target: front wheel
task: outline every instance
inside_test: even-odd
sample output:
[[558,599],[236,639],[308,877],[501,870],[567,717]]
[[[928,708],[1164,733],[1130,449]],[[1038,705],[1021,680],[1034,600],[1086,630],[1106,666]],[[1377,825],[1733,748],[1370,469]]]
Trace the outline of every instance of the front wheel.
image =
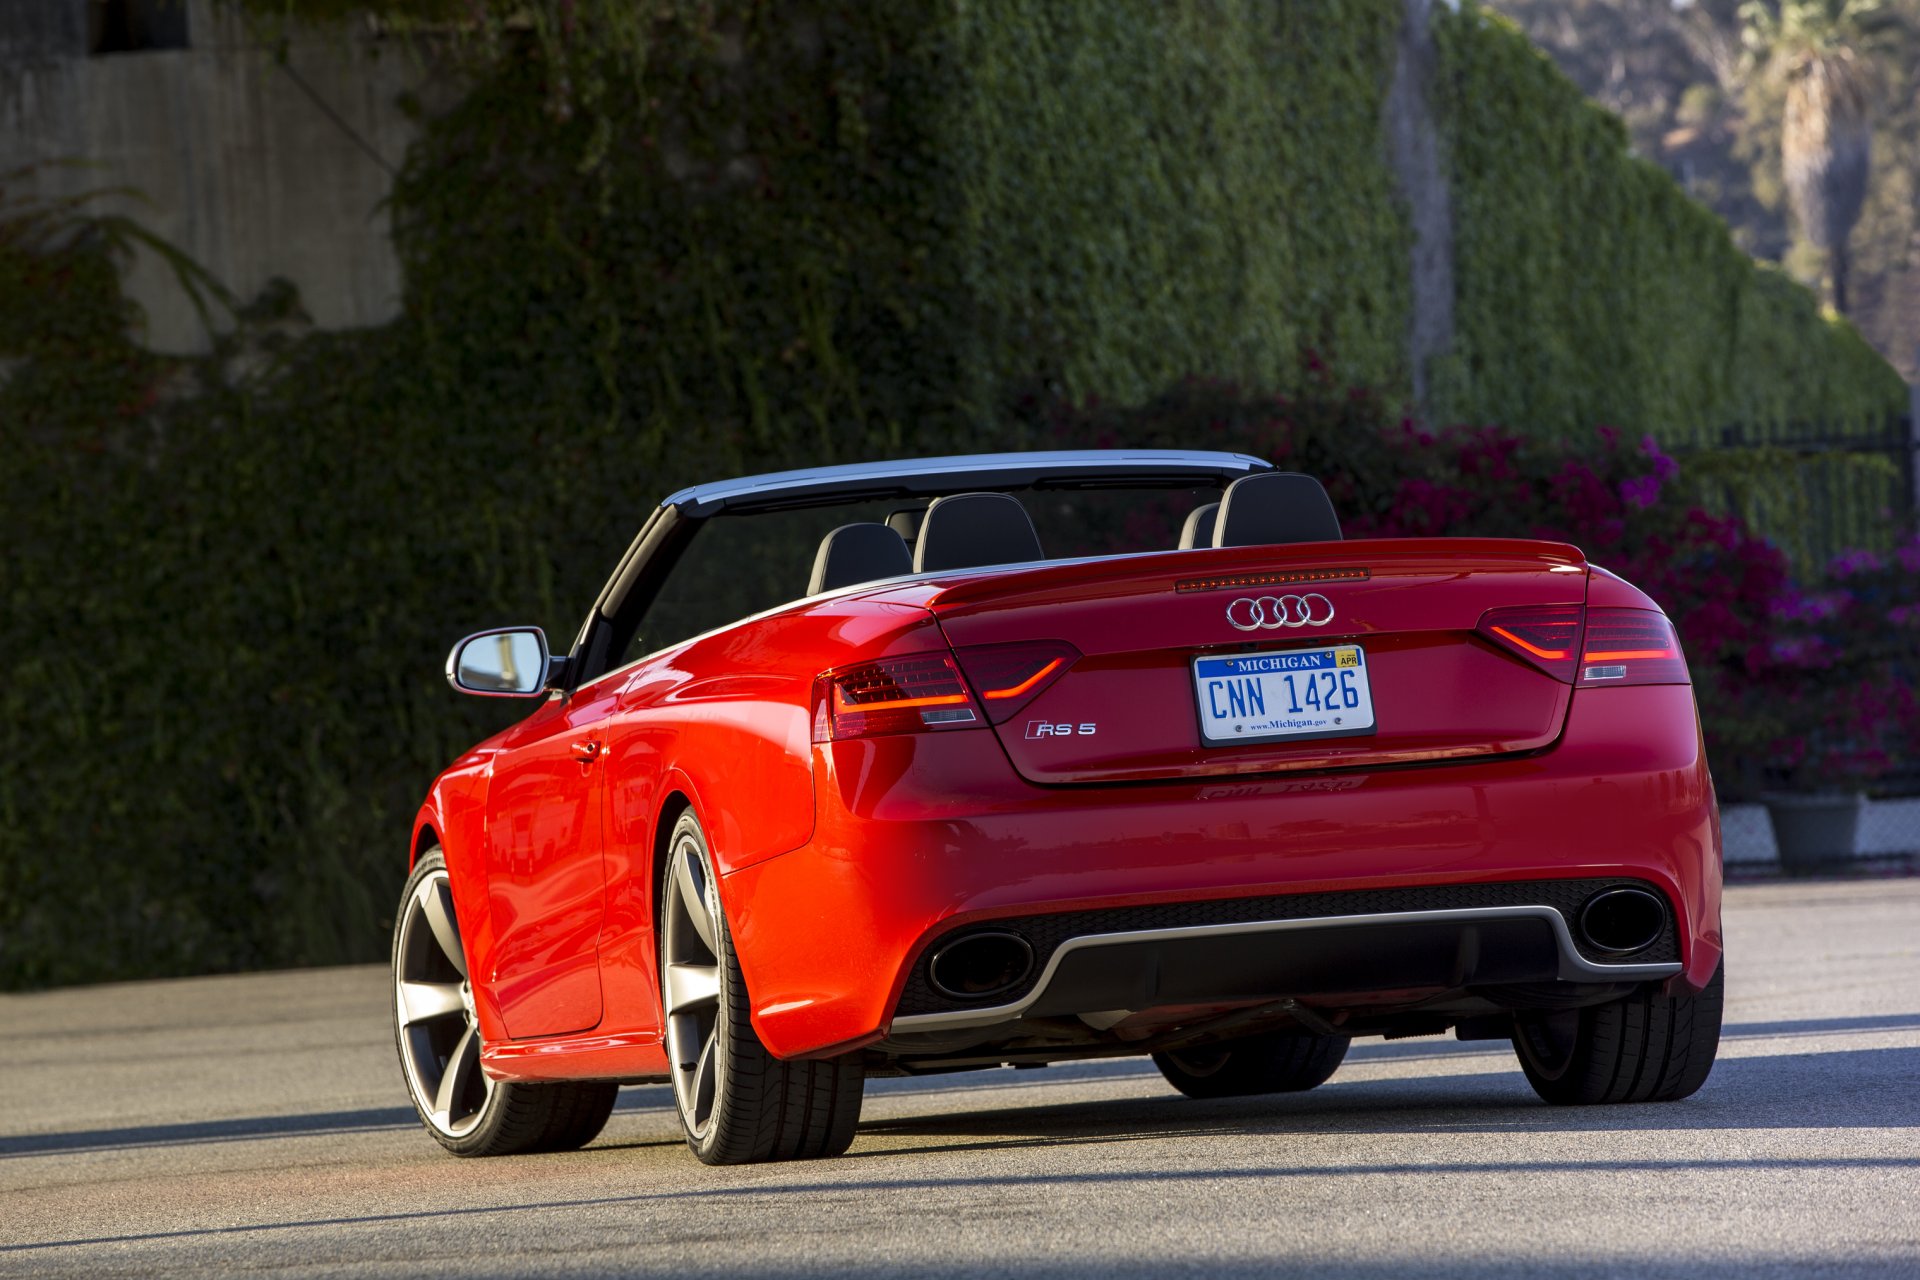
[[1152,1060],[1170,1084],[1191,1098],[1223,1098],[1309,1090],[1327,1081],[1342,1062],[1350,1043],[1346,1037],[1290,1032],[1273,1032],[1182,1051],[1155,1053]]
[[529,1084],[496,1082],[485,1075],[480,1062],[481,1041],[448,872],[438,849],[422,854],[407,882],[396,921],[392,957],[395,1040],[409,1094],[425,1127],[444,1148],[460,1156],[484,1156],[577,1149],[599,1135],[611,1112],[619,1086],[602,1083]]
[[1526,1078],[1539,1096],[1549,1103],[1568,1105],[1670,1101],[1688,1097],[1702,1086],[1714,1064],[1720,1034],[1723,1002],[1723,965],[1700,992],[1669,996],[1652,986],[1606,1004],[1565,1011],[1527,1013],[1517,1016],[1512,1040]]
[[817,1061],[781,1061],[766,1051],[752,1028],[748,996],[724,913],[720,909],[704,834],[691,810],[680,817],[670,838],[661,917],[661,985],[666,1023],[666,1042],[677,1107],[688,1145],[701,1162],[717,1165],[837,1156],[852,1142],[862,1102],[865,1070],[857,1057]]

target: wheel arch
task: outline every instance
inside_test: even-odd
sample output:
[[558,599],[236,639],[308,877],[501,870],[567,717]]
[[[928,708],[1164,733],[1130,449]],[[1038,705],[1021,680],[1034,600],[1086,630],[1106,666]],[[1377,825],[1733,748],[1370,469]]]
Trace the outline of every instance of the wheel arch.
[[410,872],[429,851],[441,846],[442,842],[438,829],[438,818],[432,815],[424,815],[417,823],[410,851],[408,866]]
[[695,803],[687,788],[670,782],[658,809],[654,823],[650,869],[652,920],[659,922],[664,909],[666,881],[669,865],[668,852],[673,829],[682,815],[690,810],[699,816]]
[[[718,904],[732,937],[744,984],[750,992],[755,985],[751,913],[743,909],[744,904],[734,899],[738,891],[730,888],[723,839],[716,830],[718,816],[706,805],[698,785],[677,766],[669,770],[661,786],[662,797],[655,820],[651,854],[652,918],[658,930],[665,907],[666,878],[670,870],[670,842],[675,827],[682,815],[691,812],[701,828],[708,854],[708,873],[717,892]],[[758,1032],[758,1009],[752,1014]]]

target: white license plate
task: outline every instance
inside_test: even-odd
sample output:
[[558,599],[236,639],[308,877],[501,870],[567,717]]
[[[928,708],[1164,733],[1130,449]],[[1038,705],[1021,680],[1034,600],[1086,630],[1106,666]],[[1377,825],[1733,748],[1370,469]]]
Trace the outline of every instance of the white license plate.
[[1194,658],[1193,670],[1203,743],[1210,746],[1266,740],[1372,734],[1375,724],[1365,653],[1357,644],[1320,648]]

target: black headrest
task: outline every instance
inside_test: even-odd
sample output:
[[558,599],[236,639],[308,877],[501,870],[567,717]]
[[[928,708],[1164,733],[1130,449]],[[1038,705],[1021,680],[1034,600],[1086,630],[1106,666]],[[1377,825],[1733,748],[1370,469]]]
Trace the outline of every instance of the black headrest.
[[919,531],[912,568],[917,572],[1028,562],[1044,558],[1034,526],[1023,506],[1010,495],[995,493],[968,493],[937,498],[927,509]]
[[1179,543],[1179,549],[1191,549],[1212,546],[1217,514],[1221,503],[1213,502],[1198,507],[1189,514],[1183,526]]
[[912,557],[903,539],[893,529],[879,523],[853,523],[834,529],[820,543],[813,566],[807,594],[811,595],[912,572]]
[[1215,547],[1246,546],[1342,540],[1340,524],[1323,486],[1316,478],[1297,473],[1267,472],[1242,477],[1227,487],[1219,507],[1212,543]]

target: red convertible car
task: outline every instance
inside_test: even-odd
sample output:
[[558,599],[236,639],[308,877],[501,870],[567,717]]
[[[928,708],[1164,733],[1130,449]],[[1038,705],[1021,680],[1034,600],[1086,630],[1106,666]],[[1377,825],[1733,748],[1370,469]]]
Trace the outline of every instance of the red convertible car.
[[709,1164],[835,1155],[851,1143],[866,1078],[1146,1054],[1179,1092],[1203,1098],[1303,1090],[1327,1080],[1356,1036],[1510,1039],[1532,1088],[1553,1104],[1672,1100],[1699,1088],[1716,1054],[1721,1010],[1720,830],[1687,670],[1669,621],[1647,596],[1562,543],[1464,538],[1346,541],[1321,484],[1244,455],[1170,450],[982,455],[824,468],[698,485],[654,509],[562,656],[532,627],[483,632],[459,642],[446,669],[457,689],[530,700],[531,715],[463,755],[434,784],[418,817],[393,946],[395,1034],[407,1087],[428,1130],[448,1149],[468,1156],[580,1146],[600,1132],[620,1083],[670,1080],[690,1148]]

